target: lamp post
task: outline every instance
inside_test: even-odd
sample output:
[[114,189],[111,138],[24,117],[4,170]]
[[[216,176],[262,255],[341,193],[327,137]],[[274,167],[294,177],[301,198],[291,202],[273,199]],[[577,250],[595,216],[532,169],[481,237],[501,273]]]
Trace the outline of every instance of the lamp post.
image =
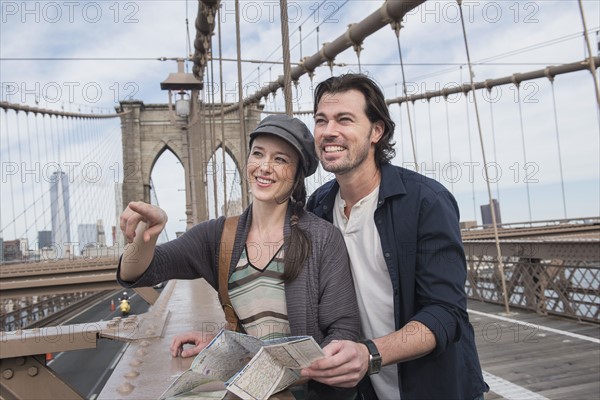
[[[184,72],[184,65],[185,59],[181,58],[176,58],[178,71],[175,73],[170,73],[166,80],[161,83],[161,90],[167,90],[169,101],[169,116],[172,124],[187,129],[187,125],[191,125],[197,123],[199,106],[198,95],[203,88],[203,82],[195,78],[193,74]],[[191,115],[193,119],[182,124],[177,121],[177,117],[186,119]],[[180,95],[180,98],[176,100],[174,111],[173,106],[173,91]],[[191,98],[187,92],[191,91]]]
[[[182,130],[187,142],[187,155],[186,186],[188,194],[186,194],[186,224],[187,230],[199,222],[208,218],[205,202],[201,203],[198,200],[203,198],[202,193],[206,193],[205,187],[197,184],[198,167],[194,164],[205,165],[202,156],[203,152],[197,150],[202,148],[200,133],[191,128],[202,125],[197,123],[200,117],[200,107],[199,94],[203,87],[203,82],[195,78],[193,74],[184,72],[184,58],[177,58],[177,72],[169,74],[166,80],[161,83],[161,90],[168,90],[168,101],[169,119],[172,125]],[[173,93],[179,96],[173,106]]]

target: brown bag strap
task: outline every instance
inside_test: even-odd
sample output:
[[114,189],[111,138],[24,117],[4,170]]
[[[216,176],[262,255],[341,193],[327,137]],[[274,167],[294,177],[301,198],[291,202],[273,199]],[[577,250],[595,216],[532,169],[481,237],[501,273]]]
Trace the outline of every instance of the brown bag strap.
[[221,238],[219,255],[218,278],[218,291],[219,297],[228,325],[227,329],[235,331],[242,331],[239,320],[231,303],[228,292],[228,287],[229,273],[232,255],[239,218],[239,216],[226,218]]

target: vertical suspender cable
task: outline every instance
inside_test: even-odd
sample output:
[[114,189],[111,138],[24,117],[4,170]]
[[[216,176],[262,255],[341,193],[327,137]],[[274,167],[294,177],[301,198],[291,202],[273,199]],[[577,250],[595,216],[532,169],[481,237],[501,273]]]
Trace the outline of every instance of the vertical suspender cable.
[[[446,116],[446,125],[448,144],[449,162],[449,166],[452,166],[452,150],[451,141],[450,130],[449,115],[448,104],[447,95],[444,95],[445,112]],[[450,180],[451,190],[452,193],[454,193],[454,176],[452,176]]]
[[298,80],[294,81],[294,85],[296,102],[296,109],[299,110],[301,109],[300,102],[300,95],[298,89]]
[[[413,99],[412,104],[412,119],[414,123],[413,125],[414,139],[414,154],[418,156],[418,133],[417,124],[416,109],[415,102]],[[415,157],[415,167],[417,164],[417,158],[419,157]]]
[[51,135],[53,146],[54,148],[55,146],[56,154],[55,152],[56,158],[56,162],[61,170],[62,172],[62,168],[60,167],[62,159],[61,155],[60,146],[60,142],[57,136],[58,134],[58,116],[54,116],[56,122],[53,130],[53,121],[51,117],[50,120],[50,125]]
[[[44,200],[45,194],[44,188],[41,186],[41,182],[45,182],[44,177],[42,173],[44,167],[44,163],[42,159],[42,155],[40,141],[39,137],[44,135],[39,128],[38,122],[40,115],[36,113],[34,114],[35,128],[36,142],[37,156],[36,160],[40,163],[40,170],[39,185],[37,185],[40,190],[40,197],[43,218],[42,219],[42,226],[45,226],[46,221],[46,213],[45,204]],[[43,116],[40,117],[43,118]]]
[[[210,137],[211,155],[212,163],[213,197],[215,214],[215,218],[219,216],[218,204],[217,177],[217,163],[216,156],[217,158],[216,143],[215,120],[214,106],[215,104],[214,87],[215,89],[214,68],[214,57],[211,57],[210,64],[210,76],[212,89],[211,92],[211,111],[209,115],[210,121]],[[211,55],[214,54],[211,39],[210,46]]]
[[[31,134],[29,117],[29,113],[26,113],[26,132],[27,136],[26,141],[28,144],[28,154],[29,158],[28,158],[32,168],[34,165],[34,160],[32,156]],[[37,214],[37,208],[36,204],[37,200],[35,194],[35,176],[31,181],[31,197],[33,201],[34,221],[34,236],[35,234],[35,224],[37,224],[38,217]],[[33,115],[34,120],[36,115]],[[33,169],[37,171],[37,168]]]
[[[223,186],[224,204],[223,213],[226,218],[228,215],[228,207],[227,184],[227,170],[226,161],[225,138],[224,112],[223,81],[222,47],[221,26],[220,10],[219,8],[218,25],[218,37],[219,59],[220,95],[220,114],[221,136],[221,140],[222,160],[223,164],[222,168]],[[258,77],[260,83],[260,64],[257,68],[259,72]]]
[[[241,155],[245,151],[247,151],[247,139],[245,123],[245,112],[244,108],[241,63],[241,50],[240,27],[240,11],[239,0],[235,0],[235,10],[236,32],[237,60],[238,91],[238,103],[240,123],[241,146],[242,148]],[[246,209],[249,203],[248,187],[248,183],[246,179],[241,179],[242,185],[242,209]]]
[[[202,178],[205,190],[204,191],[204,200],[206,207],[206,215],[210,218],[209,200],[208,181],[208,170],[209,160],[207,156],[206,142],[201,140],[200,145],[202,157],[204,168],[204,174]],[[202,89],[202,96],[203,100],[200,105],[200,123],[202,128],[202,132],[206,135],[207,129],[207,121],[206,104],[208,101],[208,94]],[[210,138],[209,140],[209,146],[210,144]]]
[[[80,221],[78,223],[89,223],[96,222],[97,217],[102,214],[99,212],[98,207],[102,203],[100,193],[94,193],[94,188],[88,178],[94,178],[87,176],[87,160],[93,160],[100,161],[99,159],[89,158],[85,153],[87,149],[82,150],[81,146],[76,146],[76,155],[73,154],[72,146],[68,146],[71,150],[71,161],[79,160],[79,169],[81,176],[77,179],[73,176],[71,180],[74,184],[71,189],[73,192],[71,208],[77,210],[82,209],[81,215],[72,219]],[[70,118],[66,121],[71,123],[68,132],[74,143],[87,143],[74,136],[78,134],[73,125],[74,120]],[[87,243],[82,243],[79,237],[71,239],[74,242],[78,242],[80,252]],[[64,122],[67,117],[63,117],[63,132],[66,136],[67,131],[64,128]],[[103,147],[91,145],[95,149],[101,149]],[[79,190],[76,198],[75,194],[75,190]],[[78,230],[74,230],[74,235],[78,234]],[[94,204],[94,207],[89,207],[90,204]],[[95,184],[100,183],[96,180]],[[89,213],[88,216],[83,214]],[[96,214],[92,214],[95,210]],[[90,122],[89,126],[92,126]]]
[[[17,147],[19,150],[19,154],[18,158],[20,162],[19,164],[23,165],[23,152],[21,146],[21,125],[19,122],[19,113],[17,113]],[[27,224],[27,214],[25,211],[23,214],[23,220],[25,223],[25,228],[21,237],[27,237],[27,231],[29,227],[29,224]],[[22,200],[22,204],[27,208],[27,202],[25,199],[25,185],[21,184],[21,196],[23,196]],[[27,118],[27,113],[25,113],[25,118]],[[16,239],[21,239],[17,237]],[[14,196],[14,191],[13,194]]]
[[493,205],[491,189],[489,181],[489,176],[486,165],[487,165],[483,138],[476,97],[475,94],[475,88],[473,80],[473,74],[469,51],[462,7],[462,0],[457,0],[459,8],[461,24],[466,53],[469,69],[469,73],[470,81],[473,93],[473,99],[476,115],[477,124],[478,128],[484,168],[486,183],[492,218],[492,222],[498,259],[498,269],[500,274],[506,313],[510,312],[505,279],[504,275],[501,251],[499,242],[498,229],[495,208]]
[[[1,214],[2,206],[2,198],[0,195],[0,238],[3,238],[4,227],[2,223],[2,212]],[[0,113],[4,113],[5,117],[4,118],[5,122],[7,120],[7,116],[8,110],[3,108],[1,112],[0,110]],[[3,257],[0,257],[0,263],[4,261],[3,251],[0,251],[1,256]],[[0,135],[0,146],[2,145],[1,141],[2,137],[2,135]],[[0,158],[0,163],[4,163],[4,160]],[[8,129],[6,129],[6,134],[8,139]],[[0,118],[1,122],[2,118]]]
[[[8,134],[9,130],[8,123],[8,110],[6,110],[6,114],[7,118],[5,118],[6,131],[7,151],[8,161],[12,163],[12,159],[10,150],[11,148],[9,138],[10,135]],[[15,219],[16,215],[15,208],[15,201],[14,196],[10,196],[11,199],[13,231],[14,239],[17,239],[16,223]],[[13,179],[10,179],[10,190],[14,195]],[[15,115],[18,120],[18,111],[15,110]]]
[[[401,68],[402,80],[403,92],[404,96],[407,96],[407,91],[405,74],[402,54],[399,36],[402,26],[400,21],[395,21],[391,23],[392,27],[395,32],[397,40],[397,45],[400,63]],[[407,101],[407,115],[408,119],[409,131],[412,146],[413,158],[415,163],[416,171],[418,171],[418,163],[415,145],[415,140],[413,136],[413,132],[412,128],[410,112],[408,105]]]
[[[42,116],[43,133],[45,144],[45,156],[46,164],[48,164],[50,160],[51,155],[48,143],[49,139],[49,135],[46,122],[46,117],[43,113]],[[49,195],[50,197],[47,208],[44,208],[44,216],[46,227],[50,227],[49,230],[51,230],[52,222],[52,216],[51,212],[52,208],[52,198],[50,194]],[[50,218],[48,222],[46,220],[46,211],[50,211]],[[43,192],[50,193],[49,186],[47,190]],[[48,119],[52,118],[48,114]]]
[[559,128],[557,116],[557,109],[556,104],[554,82],[554,77],[548,76],[551,84],[554,115],[555,128],[557,147],[559,168],[561,184],[561,189],[563,205],[563,216],[566,220],[567,214],[566,199],[564,182],[562,160],[561,149],[559,133]]
[[[70,178],[62,169],[61,163],[62,159],[60,148],[60,142],[58,138],[58,115],[55,115],[53,120],[52,115],[50,119],[50,128],[52,144],[55,151],[56,162],[58,174],[53,177],[51,185],[55,183],[57,186],[57,193],[55,205],[55,209],[56,213],[52,215],[56,224],[52,228],[55,245],[59,249],[59,253],[61,258],[67,255],[65,246],[65,241],[70,242],[70,224],[67,224],[66,211],[64,207],[66,200],[65,194],[70,194],[66,191],[62,175],[64,172],[68,183]],[[64,237],[60,234],[66,233]]]
[[[19,161],[19,165],[24,165],[23,160],[23,156],[21,142],[21,132],[19,120],[19,114],[17,113],[16,125],[17,131],[17,142],[19,154],[18,157]],[[27,204],[25,194],[25,185],[21,184],[22,204],[27,208]],[[28,224],[27,221],[27,214],[25,211],[23,214],[25,229],[22,237],[27,237]],[[27,118],[28,113],[24,113],[26,118]],[[14,191],[13,194],[14,196]],[[20,238],[15,238],[18,239]],[[22,183],[22,179],[21,182]]]
[[[238,105],[240,117],[240,134],[242,141],[242,152],[246,151],[248,148],[246,133],[246,123],[244,114],[244,93],[242,85],[242,52],[240,34],[240,0],[235,0],[235,38],[237,49],[237,61],[238,83]],[[245,210],[248,205],[248,183],[246,179],[242,179],[242,209]]]
[[434,161],[434,153],[433,149],[434,145],[433,138],[432,126],[431,113],[430,100],[429,98],[427,99],[428,113],[429,130],[430,140],[430,144],[431,162],[431,166],[433,170],[435,170]]
[[288,24],[289,22],[287,6],[287,0],[280,0],[280,18],[282,38],[283,63],[284,75],[284,84],[283,88],[285,107],[285,113],[289,116],[293,116],[293,109],[291,85],[290,47],[289,42],[289,28]]
[[402,103],[398,103],[399,109],[399,116],[398,114],[399,122],[398,126],[399,130],[399,137],[401,148],[402,164],[406,163],[407,161],[404,152],[405,147],[403,141],[403,134],[402,113]]
[[[522,108],[520,94],[520,84],[513,79],[513,83],[514,83],[517,89],[517,95],[519,115],[520,128],[522,144],[522,148],[524,163],[523,167],[525,171],[527,171],[528,163],[527,158],[525,138],[524,128],[523,123]],[[528,209],[529,221],[532,222],[532,215],[530,195],[529,181],[527,177],[525,177],[526,190],[527,196]]]
[[[188,5],[188,0],[186,0],[185,5],[185,17],[186,39],[186,46],[187,54],[192,54],[191,37],[189,27],[189,17],[188,19],[189,12]],[[189,65],[185,64],[186,68],[186,72],[188,72],[188,66]],[[201,3],[198,7],[202,7]]]
[[[498,161],[496,147],[495,126],[494,122],[493,103],[493,102],[490,95],[490,118],[491,122],[492,142],[493,146],[494,162],[498,165]],[[499,204],[500,202],[499,183],[499,178],[497,175],[495,180],[496,192],[496,197],[498,201]],[[491,93],[491,88],[487,88],[488,92]]]
[[[88,170],[87,165],[103,165],[100,155],[100,151],[105,151],[110,147],[101,145],[95,142],[87,142],[77,137],[79,134],[78,129],[74,127],[76,119],[63,117],[63,125],[66,118],[70,125],[68,133],[73,143],[86,143],[86,148],[79,146],[76,147],[76,155],[71,149],[71,161],[79,160],[80,177],[72,177],[73,189],[72,204],[69,206],[78,213],[72,220],[81,223],[97,225],[97,221],[103,214],[99,206],[105,206],[107,202],[102,199],[106,192],[99,189],[97,186],[102,184],[101,180],[93,176],[88,176]],[[99,129],[100,120],[94,124],[89,120],[85,119],[81,119],[81,125],[87,125],[91,131],[91,135],[95,141],[102,137]],[[72,241],[79,243],[79,249],[81,252],[88,243],[81,242],[81,239],[87,239],[87,234],[82,238],[72,238]],[[78,236],[78,230],[74,230],[73,234]],[[75,190],[77,190],[77,196],[75,196]],[[92,203],[94,207],[88,207]],[[95,240],[99,239],[96,235]],[[65,135],[68,132],[64,130]],[[92,167],[91,171],[95,171]]]
[[[73,176],[69,176],[69,188],[70,192],[69,197],[70,204],[69,205],[69,224],[72,225],[77,221],[82,224],[85,220],[84,217],[85,210],[88,208],[83,206],[86,201],[84,194],[87,190],[86,186],[90,182],[86,182],[86,177],[82,176],[80,180],[77,179],[77,170],[80,170],[81,164],[78,169],[71,169],[67,166],[72,164],[66,164],[76,160],[75,159],[72,154],[73,148],[72,143],[70,143],[70,136],[65,127],[65,119],[68,117],[60,116],[60,127],[61,137],[60,142],[65,147],[65,152],[63,164],[68,170],[70,169]],[[75,229],[71,229],[70,225],[69,230],[71,233],[70,241],[74,243],[71,248],[74,252],[74,247],[78,241],[77,234],[77,224],[74,224]]]
[[[473,160],[472,144],[471,133],[471,129],[469,107],[469,91],[465,90],[463,93],[465,98],[465,106],[466,114],[467,130],[469,153],[469,160],[472,166],[474,165]],[[473,208],[473,218],[476,222],[477,218],[476,205],[475,186],[475,182],[474,176],[471,176],[469,172],[469,178],[471,185],[472,198]],[[462,64],[460,67],[460,77],[461,85],[463,85],[462,68]],[[471,171],[475,171],[472,168]]]
[[591,45],[587,29],[587,26],[581,0],[578,1],[578,2],[582,23],[585,40],[587,48],[588,56],[588,66],[592,75],[594,82],[595,91],[597,103],[598,108],[600,108],[600,88],[597,77],[595,69],[595,65]]
[[320,48],[319,31],[319,26],[317,26],[316,29],[316,39],[317,47],[316,52],[319,52]]
[[353,49],[354,49],[357,56],[358,66],[359,70],[359,74],[362,73],[361,62],[360,56],[362,48],[361,44],[359,43],[353,45]]
[[[301,61],[303,57],[302,50],[302,26],[301,24],[298,28],[299,34],[299,45],[300,59]],[[259,86],[260,88],[260,83]]]

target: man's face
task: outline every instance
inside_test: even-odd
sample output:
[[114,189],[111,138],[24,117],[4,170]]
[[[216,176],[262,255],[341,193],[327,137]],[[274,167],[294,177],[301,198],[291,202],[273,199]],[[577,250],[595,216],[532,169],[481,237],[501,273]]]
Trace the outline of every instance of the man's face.
[[378,122],[374,124],[369,121],[365,112],[366,106],[364,95],[355,89],[339,93],[325,93],[318,104],[315,116],[315,127],[314,131],[316,152],[325,170],[341,175],[360,167],[369,157],[374,160],[374,144],[379,141],[383,133],[383,122]]

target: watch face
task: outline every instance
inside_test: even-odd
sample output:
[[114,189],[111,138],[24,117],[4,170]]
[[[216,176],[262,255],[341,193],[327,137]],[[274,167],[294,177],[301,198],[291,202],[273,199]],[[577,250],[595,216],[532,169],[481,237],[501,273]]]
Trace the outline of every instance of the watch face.
[[377,348],[373,342],[369,340],[366,340],[361,343],[365,344],[368,349],[369,353],[369,358],[368,375],[376,374],[380,372],[382,362],[382,358]]
[[382,363],[381,357],[373,357],[373,361],[372,366],[373,366],[372,371],[373,369],[372,374],[374,374],[379,373],[381,369]]

